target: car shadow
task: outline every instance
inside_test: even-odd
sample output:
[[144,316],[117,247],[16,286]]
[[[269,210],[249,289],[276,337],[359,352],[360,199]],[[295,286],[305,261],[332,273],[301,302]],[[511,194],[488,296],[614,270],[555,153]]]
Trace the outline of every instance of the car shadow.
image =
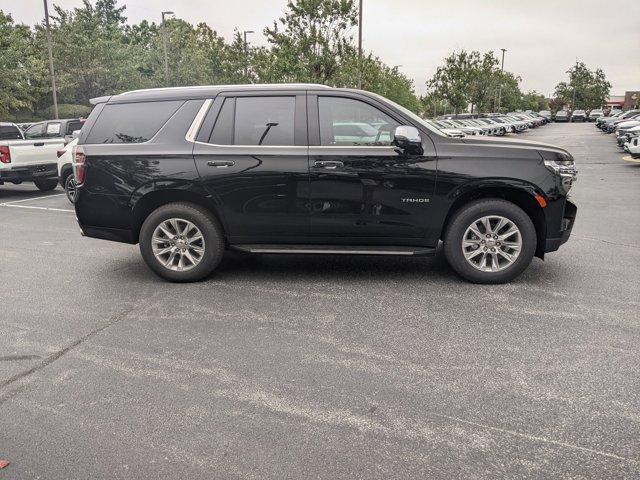
[[25,182],[25,183],[17,185],[5,183],[4,185],[0,185],[0,203],[22,200],[27,200],[32,198],[36,198],[63,193],[62,189],[58,186],[53,190],[45,192],[39,190],[33,183]]

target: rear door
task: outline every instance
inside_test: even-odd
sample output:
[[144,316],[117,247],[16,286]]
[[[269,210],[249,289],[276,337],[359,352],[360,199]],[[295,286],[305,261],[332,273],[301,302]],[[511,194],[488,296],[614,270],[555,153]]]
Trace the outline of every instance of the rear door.
[[306,110],[306,93],[302,91],[225,92],[215,99],[198,133],[194,149],[195,162],[203,184],[214,199],[222,215],[232,243],[267,243],[304,238],[308,232],[308,186],[309,182]]

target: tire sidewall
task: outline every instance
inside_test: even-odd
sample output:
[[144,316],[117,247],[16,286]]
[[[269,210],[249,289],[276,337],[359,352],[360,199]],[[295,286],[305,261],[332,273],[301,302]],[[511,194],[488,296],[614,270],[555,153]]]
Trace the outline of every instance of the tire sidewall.
[[49,191],[53,190],[57,187],[58,183],[58,179],[45,178],[43,179],[36,179],[34,180],[34,184],[39,190],[44,191]]
[[[474,202],[462,208],[457,212],[447,228],[444,249],[446,258],[453,269],[464,278],[475,283],[504,283],[512,280],[522,273],[531,262],[537,246],[537,237],[535,228],[529,216],[518,206],[510,202],[497,199],[487,199]],[[513,264],[505,270],[498,272],[483,272],[470,265],[463,255],[462,248],[462,239],[467,229],[473,221],[482,217],[496,215],[502,216],[515,223],[520,231],[523,243],[521,252]]]
[[[144,260],[151,269],[161,277],[167,280],[177,282],[190,282],[199,280],[211,274],[221,260],[224,250],[224,240],[221,229],[217,221],[210,213],[196,205],[185,203],[175,203],[159,207],[148,216],[141,227],[139,238],[139,247]],[[151,239],[156,228],[160,223],[171,218],[181,218],[192,222],[201,232],[204,238],[205,250],[204,257],[197,266],[189,270],[181,272],[168,269],[159,262],[153,253]]]

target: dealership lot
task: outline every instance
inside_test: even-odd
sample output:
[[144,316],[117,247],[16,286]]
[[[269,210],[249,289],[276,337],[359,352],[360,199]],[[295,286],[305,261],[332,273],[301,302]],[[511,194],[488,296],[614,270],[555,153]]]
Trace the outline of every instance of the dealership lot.
[[514,284],[495,286],[470,285],[456,277],[440,255],[432,259],[228,255],[211,279],[197,284],[178,285],[162,282],[145,267],[136,247],[80,237],[72,208],[59,188],[47,196],[29,184],[0,187],[0,277],[3,287],[0,332],[0,458],[10,461],[0,478],[304,478],[480,478],[519,477],[614,478],[640,475],[640,349],[640,165],[625,161],[612,140],[589,124],[549,124],[519,137],[559,145],[573,153],[581,174],[572,194],[580,209],[571,240],[543,262],[537,259]]

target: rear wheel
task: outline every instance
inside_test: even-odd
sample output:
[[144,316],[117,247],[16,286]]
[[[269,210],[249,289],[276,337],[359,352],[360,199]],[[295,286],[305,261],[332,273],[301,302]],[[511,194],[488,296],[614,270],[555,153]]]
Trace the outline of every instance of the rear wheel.
[[222,258],[224,250],[224,239],[221,227],[213,215],[205,209],[195,204],[179,202],[165,205],[152,212],[143,223],[140,233],[140,251],[147,265],[157,274],[167,280],[178,282],[194,282],[206,277],[217,267]]
[[454,215],[445,233],[444,244],[445,255],[452,268],[464,278],[475,283],[495,284],[509,282],[523,272],[530,263],[535,252],[537,238],[535,228],[529,216],[514,203],[497,199],[485,199],[473,202],[463,207]]
[[57,179],[53,178],[54,179],[38,179],[34,180],[34,183],[37,188],[42,191],[50,191],[55,189],[58,183]]

